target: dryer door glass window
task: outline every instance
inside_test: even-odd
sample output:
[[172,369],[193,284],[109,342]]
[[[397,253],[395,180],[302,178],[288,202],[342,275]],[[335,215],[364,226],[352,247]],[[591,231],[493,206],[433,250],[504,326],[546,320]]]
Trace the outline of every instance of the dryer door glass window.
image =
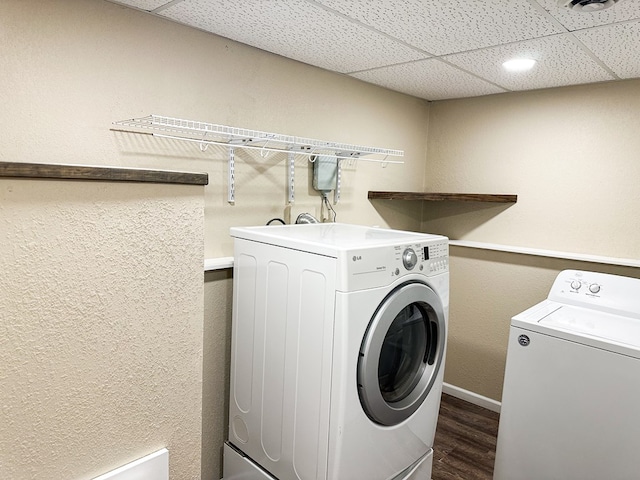
[[410,416],[419,408],[434,384],[442,363],[444,349],[445,329],[444,313],[440,299],[427,285],[415,282],[402,285],[385,298],[372,318],[362,343],[358,365],[358,389],[361,403],[367,415],[375,422],[384,425],[396,425]]
[[384,400],[389,403],[397,402],[407,397],[415,387],[418,382],[425,367],[424,359],[427,355],[427,349],[429,345],[428,330],[428,319],[421,304],[414,303],[403,308],[395,318],[385,336],[381,350],[378,368],[378,378],[380,390]]

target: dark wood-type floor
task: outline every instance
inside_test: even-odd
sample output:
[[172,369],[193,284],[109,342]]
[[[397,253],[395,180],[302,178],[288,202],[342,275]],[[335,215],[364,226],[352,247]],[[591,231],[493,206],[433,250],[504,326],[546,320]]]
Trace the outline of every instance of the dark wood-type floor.
[[432,480],[492,480],[499,414],[443,393],[434,445],[434,452]]

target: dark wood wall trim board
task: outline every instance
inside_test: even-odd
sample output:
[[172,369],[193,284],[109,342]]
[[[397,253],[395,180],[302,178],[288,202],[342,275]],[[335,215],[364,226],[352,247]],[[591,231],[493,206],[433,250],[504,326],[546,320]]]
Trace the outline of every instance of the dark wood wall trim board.
[[67,164],[51,164],[8,162],[0,162],[0,177],[10,178],[55,179],[112,182],[126,182],[149,183],[194,185],[208,185],[208,173],[203,173],[162,170],[153,170],[133,168],[115,167],[90,166]]
[[417,192],[401,192],[379,191],[368,191],[368,199],[397,200],[439,201],[483,202],[506,203],[517,203],[517,195],[509,194],[482,194],[460,193],[439,193]]

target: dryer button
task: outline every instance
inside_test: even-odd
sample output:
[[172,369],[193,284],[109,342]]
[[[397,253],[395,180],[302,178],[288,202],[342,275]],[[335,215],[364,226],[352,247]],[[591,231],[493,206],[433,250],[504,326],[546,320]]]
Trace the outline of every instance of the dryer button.
[[581,282],[576,280],[573,280],[571,283],[571,288],[575,290],[579,290],[581,287]]
[[589,287],[589,291],[594,294],[599,293],[600,289],[601,289],[600,285],[596,284],[591,284]]

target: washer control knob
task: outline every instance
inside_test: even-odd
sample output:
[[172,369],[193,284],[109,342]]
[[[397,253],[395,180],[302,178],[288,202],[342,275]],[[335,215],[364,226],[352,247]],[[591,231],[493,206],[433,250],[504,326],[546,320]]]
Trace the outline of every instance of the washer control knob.
[[575,290],[579,290],[582,285],[580,281],[574,280],[572,281],[571,282],[571,288]]
[[591,284],[589,287],[589,291],[594,294],[599,293],[600,289],[601,289],[600,285],[596,284]]
[[412,248],[408,248],[404,250],[402,255],[402,259],[404,267],[408,270],[412,270],[415,266],[417,264],[418,258],[415,252]]

